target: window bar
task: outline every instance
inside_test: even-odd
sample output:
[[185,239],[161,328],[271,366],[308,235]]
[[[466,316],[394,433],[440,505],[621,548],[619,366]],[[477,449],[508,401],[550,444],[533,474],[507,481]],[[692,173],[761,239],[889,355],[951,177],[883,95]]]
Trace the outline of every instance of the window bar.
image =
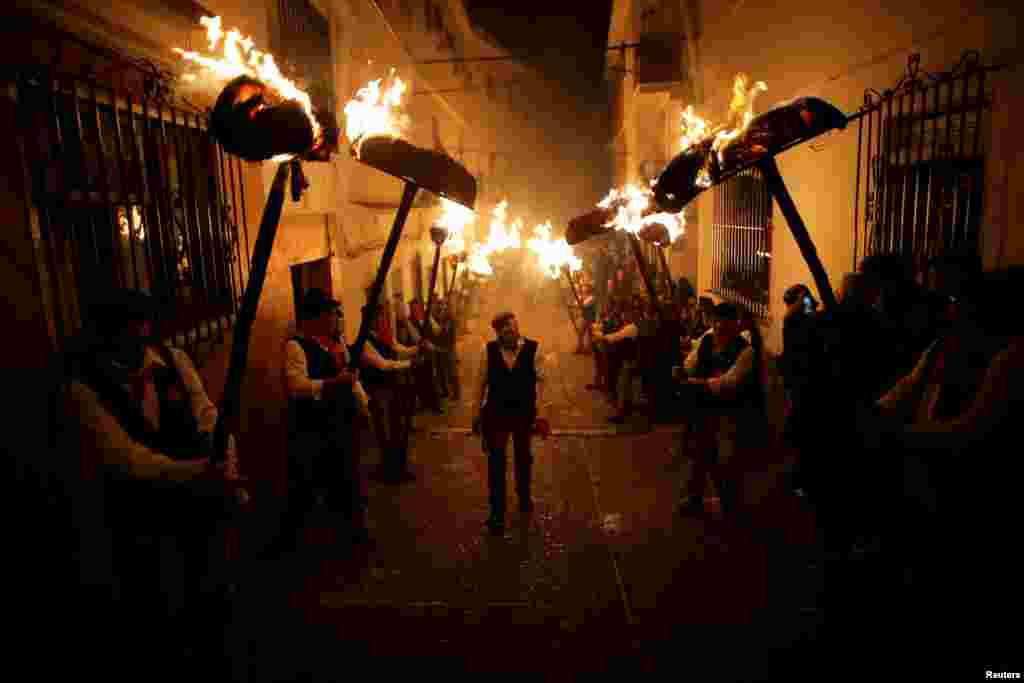
[[907,183],[909,159],[907,146],[905,138],[906,134],[907,115],[904,111],[906,92],[899,96],[896,142],[896,165],[897,173],[895,178],[898,186],[894,195],[895,200],[893,210],[894,233],[896,241],[895,250],[905,257],[907,253],[908,243],[906,232],[905,214],[907,194]]
[[[81,168],[83,184],[80,192],[86,205],[90,194],[89,188],[86,183],[88,176],[88,163],[84,138],[81,108],[81,104],[78,95],[77,81],[72,79],[70,83],[70,96],[74,110],[74,117],[78,146],[78,157],[83,167]],[[94,232],[90,232],[90,246],[93,253],[93,263],[100,263],[100,258],[97,241]],[[83,277],[79,284],[80,292],[83,292],[87,279],[91,282],[92,278]],[[90,231],[94,230],[90,222]],[[85,266],[84,261],[80,265]],[[87,275],[83,271],[82,276]],[[91,272],[91,268],[86,272]]]
[[[876,107],[868,116],[868,146],[867,179],[866,185],[869,189],[867,201],[870,205],[865,207],[865,255],[876,253],[879,248],[879,237],[878,230],[880,210],[879,201],[880,190],[881,142],[882,127],[881,120],[881,107]],[[877,124],[877,133],[875,129]]]
[[163,173],[161,186],[158,191],[163,200],[165,214],[164,229],[171,245],[164,259],[170,256],[168,266],[171,271],[171,280],[174,284],[173,313],[175,324],[172,333],[176,335],[182,333],[183,299],[184,281],[181,273],[174,207],[170,194],[172,187],[171,181],[170,158],[171,150],[168,140],[167,126],[163,113],[163,103],[157,100],[155,121],[159,135],[159,143],[157,147]]
[[[128,188],[129,176],[126,170],[119,111],[116,94],[112,93],[113,130],[119,177],[119,199],[124,208],[126,220],[128,224],[128,239],[129,257],[131,265],[132,281],[131,288],[142,289],[142,279],[139,274],[136,253],[136,231],[134,222],[132,195]],[[123,244],[120,238],[120,227],[115,207],[114,214],[114,225],[117,241],[119,257],[123,254]],[[129,114],[131,113],[129,101]]]
[[[196,132],[193,138],[193,150],[196,160],[196,172],[193,179],[195,199],[203,241],[206,245],[203,251],[209,264],[208,277],[211,288],[208,294],[211,304],[212,326],[216,327],[217,339],[223,339],[223,331],[221,317],[224,305],[223,296],[225,289],[223,263],[223,250],[218,242],[213,213],[213,203],[215,195],[214,182],[211,173],[215,175],[216,171],[210,156],[210,148],[213,143],[212,137],[202,126],[202,120],[198,114],[192,114]],[[206,183],[201,182],[205,172]]]
[[211,231],[214,237],[214,243],[218,250],[217,259],[220,269],[220,276],[223,288],[219,293],[219,305],[223,307],[224,323],[226,327],[226,317],[233,311],[231,302],[234,290],[234,278],[230,251],[232,247],[228,235],[222,201],[219,149],[212,136],[207,140],[205,148],[208,160],[208,182],[207,189]]
[[[47,192],[45,171],[40,168],[35,189],[37,200],[34,204],[40,215],[40,237],[45,246],[50,278],[50,295],[52,299],[58,345],[68,336],[65,324],[73,316],[68,316],[68,308],[72,308],[73,297],[62,296],[64,276],[63,263],[64,250],[62,237],[55,234],[54,212]],[[62,130],[53,91],[54,83],[50,73],[40,74],[40,84],[45,90],[52,131],[55,140],[47,136],[48,148],[46,158],[56,169],[56,182],[62,191],[65,179],[64,170],[58,164],[65,159]],[[19,115],[22,130],[29,130],[29,119],[28,108],[23,105],[29,85],[21,79],[18,84]],[[30,156],[23,152],[22,163],[28,165]],[[24,148],[23,136],[19,142],[19,148]],[[26,188],[31,194],[32,189]]]
[[965,195],[969,195],[969,191],[965,192],[961,181],[961,173],[971,173],[971,162],[965,157],[965,149],[967,137],[968,110],[970,105],[969,92],[970,70],[960,79],[961,101],[961,113],[960,117],[958,157],[962,165],[963,171],[957,173],[955,188],[956,188],[954,211],[955,218],[954,223],[956,227],[954,234],[954,242],[965,242],[968,226],[968,218],[965,211]]
[[949,187],[950,175],[953,170],[952,139],[952,129],[955,81],[950,78],[947,82],[948,91],[947,98],[947,106],[945,114],[946,138],[943,156],[947,170],[943,178],[943,188],[940,196],[942,210],[941,247],[944,251],[951,246],[952,218],[947,207],[951,202],[953,189]]
[[872,113],[872,118],[877,128],[872,137],[874,152],[871,171],[872,179],[872,215],[869,227],[871,234],[871,254],[878,252],[882,250],[882,218],[883,212],[882,203],[883,169],[884,103],[879,103],[877,109]]
[[181,210],[181,223],[178,228],[183,236],[185,248],[189,262],[190,284],[190,301],[187,311],[187,321],[190,333],[196,333],[196,342],[205,340],[202,336],[202,327],[199,322],[205,312],[205,282],[198,276],[202,267],[197,235],[195,229],[190,203],[186,195],[192,170],[187,158],[187,150],[183,152],[182,147],[188,144],[185,122],[178,124],[175,108],[169,108],[174,153],[177,164],[177,182],[175,202]]
[[235,185],[234,170],[232,164],[232,159],[224,149],[218,145],[222,168],[226,168],[222,177],[222,182],[225,192],[225,206],[227,208],[229,196],[233,223],[233,231],[232,238],[236,252],[236,263],[238,271],[238,288],[233,303],[233,310],[237,313],[237,303],[242,294],[245,280],[242,265],[242,247],[241,223],[239,219],[239,208],[235,192]]
[[937,238],[939,221],[936,206],[937,193],[936,192],[937,174],[939,170],[938,148],[939,128],[940,84],[932,86],[933,98],[931,121],[932,129],[930,157],[928,169],[927,204],[926,218],[927,228],[927,239],[926,254],[929,259],[935,255],[934,251]]
[[[239,294],[238,284],[241,280],[240,255],[238,245],[237,234],[230,226],[237,226],[237,219],[229,215],[229,204],[227,182],[227,177],[224,160],[225,154],[219,144],[213,144],[220,172],[217,177],[218,183],[219,211],[220,215],[221,229],[229,249],[234,249],[234,256],[228,264],[229,268],[231,287],[230,313],[234,314],[237,310],[237,302]],[[237,278],[235,268],[238,267]]]
[[723,184],[717,188],[714,194],[715,200],[715,204],[714,219],[712,225],[712,239],[714,243],[712,251],[713,258],[712,269],[713,276],[712,287],[716,290],[720,290],[722,285],[721,266],[721,243],[720,234],[723,228],[721,227],[724,202],[725,185]]
[[881,130],[883,135],[882,146],[882,155],[880,190],[882,196],[880,217],[881,223],[881,251],[886,252],[891,251],[892,245],[891,235],[890,206],[891,202],[890,179],[891,152],[893,123],[893,105],[891,97],[885,101],[884,110],[884,126]]
[[918,137],[918,172],[914,173],[913,184],[914,188],[913,201],[913,226],[915,237],[914,252],[926,274],[928,271],[928,223],[926,218],[928,210],[928,199],[927,188],[925,184],[925,175],[928,171],[928,165],[925,161],[925,137],[928,133],[928,88],[921,88],[921,132]]
[[[248,234],[247,211],[245,202],[244,183],[244,178],[242,172],[242,161],[236,158],[234,161],[238,176],[238,189],[243,220],[241,226],[244,235],[245,243],[246,273],[247,275],[251,267]],[[243,278],[242,282],[246,282]]]
[[[979,68],[976,101],[975,129],[972,146],[972,158],[981,162],[981,134],[985,105],[985,93],[984,89],[986,76],[986,71]],[[970,197],[970,214],[980,213],[982,208],[981,203],[975,200],[976,195],[972,193]],[[981,233],[972,229],[973,234],[969,236],[970,241],[977,246],[980,253],[981,243]],[[980,225],[980,220],[970,223],[974,226]]]
[[[172,109],[172,120],[177,130],[178,152],[185,171],[179,178],[179,186],[186,228],[194,260],[192,264],[193,290],[201,303],[191,317],[191,324],[195,327],[199,341],[207,341],[210,337],[202,334],[211,332],[208,323],[212,308],[210,298],[212,292],[211,283],[211,273],[207,259],[208,255],[199,215],[196,182],[197,167],[195,163],[194,145],[195,139],[186,114]],[[181,124],[177,124],[177,113],[182,115]]]
[[856,270],[858,260],[859,244],[860,192],[861,186],[864,121],[863,117],[858,120],[858,139],[855,176],[854,217],[853,241],[853,270]]
[[[90,215],[96,214],[95,218],[105,215],[111,235],[109,243],[109,249],[104,249],[110,257],[111,264],[119,287],[126,287],[126,279],[120,260],[122,255],[119,248],[115,259],[114,246],[120,246],[119,228],[117,227],[116,212],[113,207],[113,201],[109,185],[104,141],[104,131],[101,112],[97,97],[97,90],[95,82],[90,82],[90,94],[96,128],[96,147],[99,163],[100,185],[104,202],[102,211],[89,211]],[[102,266],[103,260],[97,262],[97,266]],[[104,248],[108,243],[104,239]]]
[[162,149],[157,143],[157,124],[150,115],[149,99],[144,97],[140,100],[141,110],[141,136],[137,137],[138,143],[139,165],[144,171],[147,213],[150,221],[150,239],[147,247],[154,264],[154,274],[158,279],[159,285],[153,287],[153,291],[160,294],[161,313],[166,316],[174,312],[168,308],[176,298],[177,283],[170,269],[169,255],[171,251],[167,230],[166,194],[162,179],[166,177],[161,169]]
[[[212,317],[218,340],[223,340],[222,314],[224,306],[225,278],[223,258],[224,250],[218,239],[217,222],[214,214],[216,202],[216,167],[211,156],[211,148],[214,142],[208,131],[203,129],[199,114],[192,114],[196,132],[194,139],[195,154],[198,161],[195,179],[196,199],[200,220],[207,246],[205,250],[210,264],[210,276],[214,288],[210,293],[213,303]],[[203,200],[200,205],[200,189]],[[203,184],[204,172],[206,182]]]
[[[135,191],[136,202],[139,208],[145,235],[142,246],[145,259],[144,267],[146,272],[147,286],[151,292],[156,292],[157,273],[156,262],[152,246],[155,221],[150,221],[150,197],[146,187],[146,178],[139,145],[139,141],[135,118],[135,104],[134,99],[129,93],[125,97],[127,107],[128,123],[128,128],[126,132],[131,138],[131,153],[132,157],[131,170]],[[125,145],[126,151],[129,146]]]

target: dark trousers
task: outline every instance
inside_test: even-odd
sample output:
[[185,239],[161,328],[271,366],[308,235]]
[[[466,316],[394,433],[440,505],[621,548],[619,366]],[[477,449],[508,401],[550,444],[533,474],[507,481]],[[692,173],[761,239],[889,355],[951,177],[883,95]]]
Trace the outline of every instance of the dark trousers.
[[364,498],[361,478],[358,427],[354,422],[338,435],[308,434],[293,435],[289,444],[289,491],[287,508],[282,523],[282,534],[288,539],[301,531],[310,512],[315,508],[318,494],[323,495],[325,504],[332,513],[341,517],[344,523],[359,527],[364,523]]
[[396,377],[391,385],[370,388],[373,427],[381,453],[381,467],[390,475],[396,475],[405,471],[408,464],[407,435],[411,426],[408,420],[416,400],[415,387],[408,373],[401,373],[402,377]]
[[488,477],[490,506],[492,516],[499,519],[504,519],[506,504],[506,449],[510,436],[513,442],[516,491],[521,505],[529,502],[533,458],[530,445],[533,422],[532,416],[487,415],[485,419],[485,445],[488,456]]

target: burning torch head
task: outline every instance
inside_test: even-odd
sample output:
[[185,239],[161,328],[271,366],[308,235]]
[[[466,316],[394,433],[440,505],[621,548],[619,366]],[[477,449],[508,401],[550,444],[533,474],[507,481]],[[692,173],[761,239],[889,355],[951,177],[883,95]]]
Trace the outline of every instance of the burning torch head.
[[440,247],[447,239],[449,235],[448,230],[443,226],[435,224],[430,227],[430,237],[435,246]]
[[[312,123],[301,103],[292,99],[273,105],[267,98],[268,87],[259,80],[243,75],[232,80],[219,95],[210,117],[210,127],[215,137],[227,151],[246,160],[260,162],[281,155],[295,155],[308,160],[325,160],[324,155],[336,148],[340,130],[330,122],[324,126],[320,141],[315,138]],[[318,122],[323,114],[317,114]]]
[[671,237],[667,226],[661,223],[654,222],[643,226],[638,233],[638,237],[643,241],[654,244],[660,247],[671,244]]
[[573,246],[593,237],[614,231],[614,227],[606,226],[615,217],[615,211],[611,209],[598,208],[570,220],[565,238],[568,245]]
[[475,205],[477,190],[476,180],[463,166],[447,155],[414,146],[400,138],[382,135],[362,139],[357,148],[353,148],[353,155],[361,162],[427,190],[472,210]]
[[673,159],[662,172],[653,186],[655,203],[665,212],[678,213],[694,198],[703,191],[726,180],[760,161],[831,130],[844,128],[847,120],[845,115],[829,103],[817,98],[806,97],[781,105],[754,118],[740,136],[717,151],[713,148],[714,139],[708,138],[689,147]]

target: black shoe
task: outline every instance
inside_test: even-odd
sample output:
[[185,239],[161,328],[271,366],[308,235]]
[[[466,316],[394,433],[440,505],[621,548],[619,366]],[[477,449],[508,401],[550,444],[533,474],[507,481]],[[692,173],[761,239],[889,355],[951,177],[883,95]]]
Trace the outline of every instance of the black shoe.
[[703,497],[699,496],[689,496],[686,500],[681,502],[679,509],[679,513],[682,515],[696,515],[703,514],[704,510],[704,504]]

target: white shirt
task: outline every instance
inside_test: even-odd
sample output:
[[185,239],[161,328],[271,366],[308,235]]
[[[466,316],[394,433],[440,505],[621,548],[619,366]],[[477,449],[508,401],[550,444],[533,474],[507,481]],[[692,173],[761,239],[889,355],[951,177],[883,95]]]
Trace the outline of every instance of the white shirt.
[[[720,377],[708,379],[707,383],[710,391],[716,395],[729,395],[735,393],[747,379],[752,371],[754,358],[753,349],[749,344],[739,355],[733,365]],[[705,337],[713,334],[713,330],[709,330],[694,343],[692,349],[684,361],[684,367],[687,373],[692,375],[697,369],[699,357],[699,350]]]
[[[194,466],[181,463],[134,440],[106,408],[95,391],[81,381],[71,381],[65,389],[62,397],[65,413],[75,425],[74,443],[84,458],[94,458],[96,463],[120,469],[133,478],[148,479],[184,480],[193,477]],[[199,429],[203,432],[213,432],[218,416],[217,408],[209,398],[196,369],[185,352],[171,348],[171,356],[186,388]],[[146,420],[155,428],[159,428],[159,406],[154,381],[150,378],[145,387],[143,411]],[[143,369],[167,366],[154,348],[147,348],[143,359]],[[226,459],[230,469],[237,465],[237,451],[233,436],[229,436]]]
[[[296,398],[312,398],[316,400],[321,400],[324,380],[316,380],[309,378],[307,361],[305,352],[299,343],[293,339],[287,339],[285,346],[285,352],[286,358],[284,370],[284,380],[286,391],[289,397]],[[352,386],[352,391],[358,400],[362,413],[367,414],[369,402],[368,397],[361,383],[357,381]],[[348,357],[347,345],[342,343],[346,357]],[[367,357],[364,351],[364,359]]]

